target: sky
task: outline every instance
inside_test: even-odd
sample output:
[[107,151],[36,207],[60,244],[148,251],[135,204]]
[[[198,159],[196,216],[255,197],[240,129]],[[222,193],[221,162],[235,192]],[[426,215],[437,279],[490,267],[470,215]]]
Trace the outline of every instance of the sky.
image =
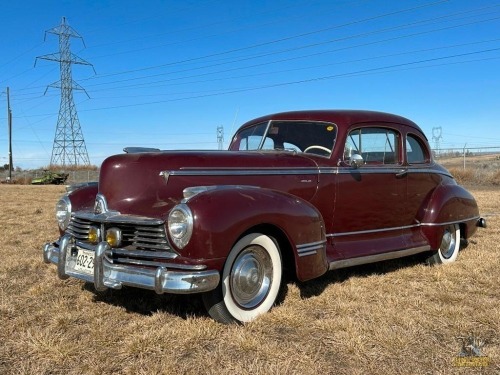
[[217,149],[217,127],[223,127],[225,149],[240,125],[253,118],[281,111],[313,109],[367,109],[393,113],[412,119],[424,130],[432,146],[439,135],[440,148],[500,147],[500,1],[480,0],[407,0],[403,1],[361,0],[286,0],[263,1],[214,0],[184,1],[80,0],[4,1],[0,15],[0,165],[8,164],[7,86],[9,87],[13,126],[12,143],[14,166],[29,169],[49,165],[60,106],[60,90],[49,86],[60,79],[59,63],[35,58],[59,52],[58,36],[46,31],[60,25],[63,18],[83,38],[71,38],[71,52],[92,65],[72,64],[73,80],[86,90],[74,90],[74,99],[91,164],[98,165],[108,156],[119,153],[127,146],[156,147],[162,149]]

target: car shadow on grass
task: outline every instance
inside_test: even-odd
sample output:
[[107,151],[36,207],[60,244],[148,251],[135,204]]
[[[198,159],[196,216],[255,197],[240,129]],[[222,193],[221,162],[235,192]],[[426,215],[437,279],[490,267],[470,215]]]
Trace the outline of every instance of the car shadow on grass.
[[104,303],[119,307],[125,308],[127,312],[148,316],[158,312],[175,315],[184,319],[195,317],[208,317],[199,294],[185,295],[164,294],[160,295],[153,291],[129,287],[124,287],[118,290],[110,289],[103,292],[97,292],[92,283],[85,283],[82,288],[87,291],[93,294],[93,302],[98,303]]
[[424,264],[428,254],[419,254],[403,258],[378,262],[330,271],[317,279],[305,282],[295,281],[294,283],[299,289],[301,298],[305,299],[322,294],[327,287],[332,284],[344,282],[353,277],[368,277],[374,275],[382,275],[397,271],[403,268],[408,268],[419,265]]
[[[129,312],[148,316],[158,312],[175,315],[184,319],[209,316],[204,307],[200,294],[184,295],[165,294],[159,295],[153,291],[135,288],[124,287],[119,290],[109,289],[103,292],[97,292],[92,283],[85,283],[82,288],[87,291],[93,293],[93,301],[97,303],[105,303],[124,308]],[[409,268],[426,263],[429,254],[418,254],[408,257],[368,264],[330,271],[316,279],[305,282],[300,282],[293,278],[285,280],[276,301],[276,305],[280,305],[286,298],[288,291],[288,284],[293,284],[297,286],[303,299],[321,295],[329,285],[344,282],[353,277],[368,277],[374,275],[382,275],[397,271],[403,268]]]

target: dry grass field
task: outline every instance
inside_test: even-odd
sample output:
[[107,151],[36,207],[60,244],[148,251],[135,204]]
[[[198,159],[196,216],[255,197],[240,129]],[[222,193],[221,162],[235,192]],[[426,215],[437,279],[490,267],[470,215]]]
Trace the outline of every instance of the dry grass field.
[[[457,262],[449,266],[431,267],[425,265],[421,256],[332,272],[317,280],[303,284],[288,282],[285,300],[264,316],[249,324],[227,326],[216,323],[206,315],[199,297],[159,295],[130,288],[98,295],[89,287],[76,279],[62,280],[57,278],[56,267],[42,263],[42,245],[57,236],[53,207],[65,188],[54,186],[24,186],[0,185],[1,247],[0,252],[0,374],[332,374],[500,374],[500,188],[494,185],[471,189],[488,221],[489,229],[479,231],[467,248],[462,251]],[[459,337],[472,336],[485,340],[483,351],[491,363],[486,368],[454,367],[454,361],[461,349]]]

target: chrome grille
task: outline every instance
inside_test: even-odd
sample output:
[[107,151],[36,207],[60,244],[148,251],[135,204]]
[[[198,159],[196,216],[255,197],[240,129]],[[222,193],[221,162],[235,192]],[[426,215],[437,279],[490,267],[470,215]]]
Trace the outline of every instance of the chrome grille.
[[120,229],[122,233],[122,248],[131,251],[137,250],[157,252],[167,252],[174,253],[169,245],[165,232],[165,228],[163,224],[145,225],[142,223],[136,225],[131,223],[130,216],[127,217],[127,223],[120,222],[119,218],[107,220],[90,220],[87,215],[80,215],[86,217],[79,217],[74,214],[66,231],[67,233],[72,235],[77,241],[87,242],[90,227],[95,226],[101,228],[102,235],[104,235],[105,230],[114,227]]
[[91,222],[87,220],[81,219],[74,217],[73,216],[66,231],[66,232],[70,234],[78,240],[82,241],[86,241],[88,238],[89,229],[91,225]]

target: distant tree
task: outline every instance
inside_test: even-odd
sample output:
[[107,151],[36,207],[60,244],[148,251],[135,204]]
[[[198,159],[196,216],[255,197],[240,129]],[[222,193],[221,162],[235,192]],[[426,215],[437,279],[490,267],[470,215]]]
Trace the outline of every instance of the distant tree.
[[18,166],[16,168],[15,166],[15,171],[18,172],[22,172],[22,168]]
[[9,164],[4,164],[3,167],[4,170],[8,170],[9,168]]

